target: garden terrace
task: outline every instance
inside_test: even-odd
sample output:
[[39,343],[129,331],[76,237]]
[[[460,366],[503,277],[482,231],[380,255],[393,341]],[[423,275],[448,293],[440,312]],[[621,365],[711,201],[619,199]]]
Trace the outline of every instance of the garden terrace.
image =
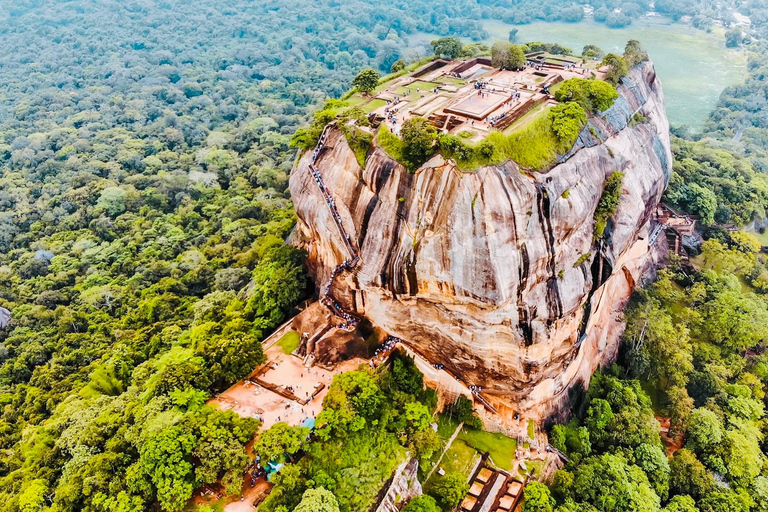
[[464,61],[435,60],[409,73],[384,82],[368,96],[357,94],[349,99],[349,103],[359,107],[368,115],[375,127],[384,124],[397,135],[404,122],[413,117],[425,117],[442,133],[461,134],[470,140],[479,141],[494,131],[503,131],[541,105],[551,106],[557,103],[552,95],[553,89],[559,83],[570,78],[603,77],[603,73],[595,69],[593,63],[582,64],[575,57],[550,55],[543,52],[528,54],[526,67],[518,70],[504,70],[492,67],[490,57],[478,57]]

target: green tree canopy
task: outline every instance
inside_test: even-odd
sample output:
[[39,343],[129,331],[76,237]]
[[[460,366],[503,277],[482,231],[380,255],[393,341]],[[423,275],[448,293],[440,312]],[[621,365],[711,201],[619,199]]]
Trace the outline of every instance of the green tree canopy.
[[426,495],[418,496],[410,500],[407,505],[403,508],[401,512],[440,512],[440,509],[436,501],[432,496]]
[[438,57],[454,60],[460,56],[462,49],[462,43],[457,37],[443,37],[436,40],[431,41],[431,45],[434,51],[435,55],[440,56]]
[[265,466],[268,462],[279,459],[284,456],[292,456],[300,450],[306,441],[309,434],[309,429],[304,427],[295,427],[283,422],[280,422],[273,425],[267,430],[261,433],[253,448],[254,453],[259,456],[262,466]]
[[426,119],[415,117],[405,121],[401,130],[400,135],[403,145],[403,156],[409,164],[410,169],[414,169],[426,161],[434,152],[434,143],[436,139],[436,130]]
[[339,507],[338,502],[334,494],[321,487],[313,489],[307,489],[303,494],[301,502],[293,510],[293,512],[339,512]]
[[600,66],[608,66],[608,70],[606,74],[605,80],[615,86],[618,84],[621,78],[627,75],[628,71],[628,67],[627,63],[622,56],[617,55],[613,53],[609,53],[604,56]]
[[365,93],[369,93],[375,89],[378,85],[380,77],[378,72],[371,68],[366,68],[359,72],[352,81],[352,85],[359,91]]
[[466,479],[463,475],[456,473],[452,473],[444,476],[439,479],[430,492],[443,509],[452,509],[456,507],[469,490],[469,486],[466,481]]
[[537,482],[531,482],[525,487],[524,494],[524,500],[522,508],[523,512],[553,512],[556,503],[550,492],[549,488],[544,484]]

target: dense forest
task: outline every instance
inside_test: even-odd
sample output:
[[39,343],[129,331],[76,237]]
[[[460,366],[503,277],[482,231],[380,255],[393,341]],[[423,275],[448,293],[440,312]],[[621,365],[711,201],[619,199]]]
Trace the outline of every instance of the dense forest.
[[[703,243],[702,270],[692,274],[674,261],[652,286],[637,293],[626,312],[627,326],[619,364],[594,377],[583,405],[569,424],[553,426],[549,441],[570,458],[565,468],[556,473],[550,490],[545,489],[524,510],[591,511],[642,510],[672,512],[743,512],[768,510],[768,479],[765,475],[766,454],[765,391],[768,380],[768,359],[760,347],[768,336],[768,302],[744,284],[757,261],[760,244],[748,233],[723,234],[723,242],[714,237]],[[661,427],[656,417],[666,417],[665,444],[660,435]],[[668,458],[664,448],[675,453]]]
[[[342,96],[359,70],[369,66],[386,73],[397,60],[413,61],[433,52],[427,40],[445,35],[481,40],[487,38],[482,19],[524,23],[539,19],[577,21],[584,16],[583,3],[487,0],[384,2],[380,0],[230,2],[29,0],[0,6],[0,307],[12,311],[11,323],[0,334],[0,501],[5,511],[143,511],[158,504],[164,510],[179,510],[200,484],[221,480],[234,493],[248,459],[243,448],[259,423],[205,407],[206,399],[247,374],[262,359],[260,342],[311,290],[303,266],[304,255],[283,243],[295,221],[286,187],[295,152],[289,141],[327,97]],[[674,495],[666,510],[694,510],[685,495],[703,511],[768,510],[768,484],[763,475],[765,357],[749,352],[763,335],[755,322],[726,323],[729,318],[765,318],[768,314],[760,293],[768,291],[768,274],[751,241],[713,229],[701,256],[713,267],[692,277],[675,268],[638,299],[629,314],[628,347],[622,365],[597,378],[579,418],[552,433],[574,464],[558,475],[552,497],[541,491],[546,506],[572,510],[623,510],[596,497],[635,487],[652,511]],[[357,510],[356,491],[366,500],[407,448],[427,458],[435,444],[424,423],[434,407],[433,398],[415,389],[420,377],[404,359],[388,374],[353,373],[334,382],[317,438],[302,446],[310,455],[288,466],[266,508],[287,511],[324,497],[312,493],[314,485],[332,489],[342,510]],[[768,4],[750,1],[739,8],[753,19],[753,40],[738,40],[752,51],[746,83],[726,90],[704,133],[675,142],[676,170],[668,195],[670,202],[712,224],[746,223],[765,214],[767,193],[765,48],[759,40],[768,26]],[[728,3],[658,0],[654,8],[675,18],[690,16],[701,29],[730,19]],[[674,411],[675,430],[689,432],[687,445],[665,466],[651,406]],[[597,20],[621,27],[651,9],[648,1],[589,1]],[[666,335],[674,339],[683,360],[665,366]],[[362,467],[351,489],[333,473]],[[426,499],[425,511],[461,487],[457,484]],[[636,380],[641,379],[666,392],[650,397]],[[344,456],[333,467],[325,455],[336,450]],[[347,400],[351,391],[363,391],[368,400]],[[611,487],[614,474],[626,479],[625,487]],[[646,342],[631,344],[639,327]]]

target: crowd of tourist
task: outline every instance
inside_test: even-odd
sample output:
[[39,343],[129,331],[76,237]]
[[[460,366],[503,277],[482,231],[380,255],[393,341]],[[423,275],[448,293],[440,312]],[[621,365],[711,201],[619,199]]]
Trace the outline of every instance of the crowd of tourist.
[[355,267],[359,260],[358,254],[352,243],[350,235],[345,231],[334,199],[325,185],[320,171],[314,164],[325,144],[329,127],[325,127],[312,154],[312,164],[309,165],[310,173],[323,194],[324,199],[340,232],[351,257],[335,267],[332,271],[328,281],[324,287],[321,302],[332,310],[335,315],[340,317],[343,321],[337,328],[350,332],[354,331],[359,323],[359,319],[353,315],[345,311],[333,295],[333,284],[336,277],[343,271],[348,271]]
[[398,343],[402,342],[402,339],[392,336],[388,336],[387,340],[379,347],[374,351],[374,357],[369,360],[369,364],[371,368],[376,368],[383,363],[386,362],[389,356],[395,348]]

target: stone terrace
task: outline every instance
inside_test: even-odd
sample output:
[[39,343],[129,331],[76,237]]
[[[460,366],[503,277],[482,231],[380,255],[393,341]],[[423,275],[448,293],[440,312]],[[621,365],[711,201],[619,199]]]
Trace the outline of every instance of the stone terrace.
[[601,79],[605,73],[581,63],[575,58],[566,56],[550,56],[539,52],[526,55],[526,66],[520,70],[502,70],[492,67],[490,57],[479,57],[464,61],[435,60],[411,73],[387,82],[359,105],[367,112],[375,125],[383,123],[395,134],[399,134],[400,128],[407,119],[414,117],[425,117],[443,133],[469,132],[469,139],[480,140],[493,131],[513,131],[526,123],[546,107],[556,104],[552,94],[560,82],[574,77],[587,78],[593,75]]

